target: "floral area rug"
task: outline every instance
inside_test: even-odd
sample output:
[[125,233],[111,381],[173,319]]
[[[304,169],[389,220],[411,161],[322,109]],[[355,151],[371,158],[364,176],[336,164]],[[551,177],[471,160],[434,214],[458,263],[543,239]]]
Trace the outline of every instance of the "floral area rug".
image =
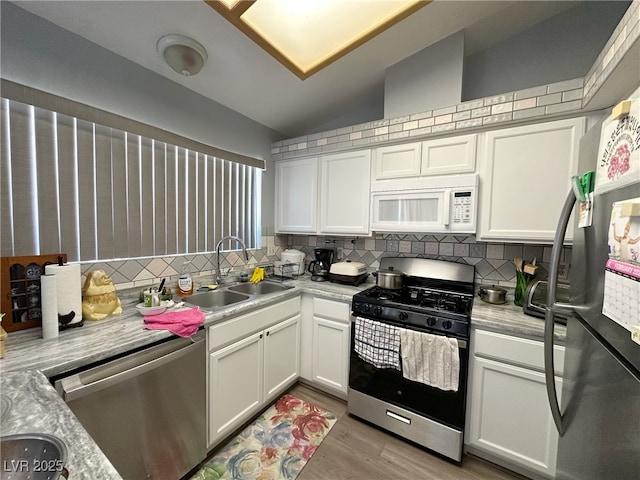
[[257,479],[266,480],[295,479],[304,466],[311,457],[337,420],[333,414],[287,393],[282,397],[241,433],[221,449],[191,480],[216,480],[220,479],[241,480]]

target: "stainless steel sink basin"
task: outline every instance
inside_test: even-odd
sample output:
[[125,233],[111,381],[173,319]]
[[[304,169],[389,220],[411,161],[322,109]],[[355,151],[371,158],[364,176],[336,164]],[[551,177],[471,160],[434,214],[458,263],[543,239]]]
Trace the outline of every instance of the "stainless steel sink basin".
[[37,433],[11,435],[0,437],[0,451],[3,479],[14,480],[30,479],[34,480],[47,479],[53,480],[57,479],[62,475],[66,478],[68,474],[64,466],[67,459],[67,447],[61,439],[52,435]]
[[250,283],[246,283],[233,286],[227,289],[231,291],[244,293],[252,295],[257,295],[266,294],[283,291],[294,287],[285,286],[281,284],[268,282],[260,282],[256,284]]
[[183,298],[183,301],[188,304],[201,307],[204,310],[212,310],[244,301],[249,300],[251,296],[240,293],[227,290],[216,290],[212,291],[197,293],[188,297]]

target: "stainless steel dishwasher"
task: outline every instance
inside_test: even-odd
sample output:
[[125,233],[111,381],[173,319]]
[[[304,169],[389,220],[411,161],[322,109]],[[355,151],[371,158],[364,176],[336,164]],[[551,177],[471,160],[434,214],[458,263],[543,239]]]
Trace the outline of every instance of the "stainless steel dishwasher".
[[125,480],[178,480],[206,458],[206,355],[204,330],[190,339],[176,338],[83,371],[51,379],[55,387],[89,433]]

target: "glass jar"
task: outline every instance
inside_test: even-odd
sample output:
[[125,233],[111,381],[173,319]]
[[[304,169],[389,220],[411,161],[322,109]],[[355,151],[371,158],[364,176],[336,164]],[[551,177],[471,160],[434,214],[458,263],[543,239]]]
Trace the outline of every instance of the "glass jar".
[[520,271],[516,271],[516,285],[514,293],[514,304],[519,306],[523,306],[524,302],[525,292],[529,283],[530,279],[529,275],[525,274],[526,273]]

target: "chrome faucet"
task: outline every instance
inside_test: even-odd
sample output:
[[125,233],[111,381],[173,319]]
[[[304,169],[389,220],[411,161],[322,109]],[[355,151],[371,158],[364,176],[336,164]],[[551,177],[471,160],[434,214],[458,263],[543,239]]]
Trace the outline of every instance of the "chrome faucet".
[[222,280],[220,273],[220,248],[222,243],[226,240],[234,240],[238,242],[242,247],[242,249],[247,262],[249,258],[247,251],[246,246],[242,239],[236,236],[229,235],[224,237],[217,243],[216,248],[217,261],[216,268],[216,284],[220,285]]

